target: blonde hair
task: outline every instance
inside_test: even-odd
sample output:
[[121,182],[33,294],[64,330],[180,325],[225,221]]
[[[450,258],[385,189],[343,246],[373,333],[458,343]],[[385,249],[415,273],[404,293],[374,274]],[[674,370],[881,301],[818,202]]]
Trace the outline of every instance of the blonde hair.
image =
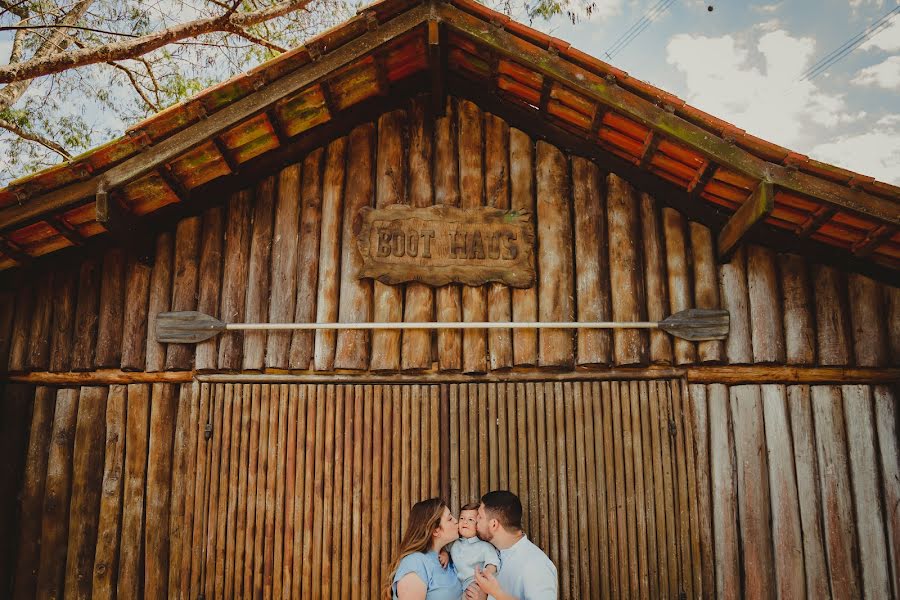
[[411,554],[418,552],[426,552],[431,549],[433,531],[439,527],[444,511],[449,506],[438,497],[417,502],[411,509],[408,518],[407,528],[401,540],[396,558],[391,562],[383,595],[384,600],[391,600],[393,595],[393,578],[402,559]]

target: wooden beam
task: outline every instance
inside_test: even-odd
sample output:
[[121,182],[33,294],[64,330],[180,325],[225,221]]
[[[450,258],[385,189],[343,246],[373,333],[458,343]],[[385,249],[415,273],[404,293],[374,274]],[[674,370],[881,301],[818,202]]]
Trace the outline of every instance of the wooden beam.
[[29,264],[33,261],[33,257],[22,250],[12,242],[8,240],[0,238],[0,253],[7,256],[17,262],[20,266]]
[[230,150],[223,141],[218,137],[213,137],[212,139],[213,143],[225,162],[231,172],[233,173],[239,171],[239,165]]
[[428,23],[428,62],[431,75],[431,108],[434,118],[444,117],[446,106],[445,73],[446,72],[445,55],[443,44],[444,35],[439,22],[431,19]]
[[707,159],[694,177],[688,185],[687,190],[688,194],[693,198],[699,197],[706,185],[713,178],[718,166],[714,162]]
[[104,369],[88,372],[33,372],[8,375],[6,381],[25,384],[61,386],[126,384],[133,383],[188,383],[194,380],[211,383],[299,383],[364,384],[516,382],[543,381],[589,381],[671,379],[685,377],[689,383],[708,384],[714,383],[735,384],[781,383],[786,384],[879,384],[896,382],[900,377],[900,368],[805,367],[778,365],[727,365],[715,366],[699,365],[680,368],[658,366],[609,369],[605,368],[577,370],[561,372],[537,368],[519,369],[501,373],[471,374],[432,371],[416,374],[360,372],[318,372],[310,371],[274,372],[205,373],[193,371],[135,372],[116,369]]
[[270,109],[266,112],[266,116],[272,127],[279,141],[279,145],[283,146],[289,143],[289,137],[281,120],[274,109]]
[[648,135],[645,141],[640,161],[638,166],[643,169],[647,168],[660,142],[660,137],[655,132],[651,131]]
[[898,228],[890,226],[883,225],[871,233],[863,240],[854,245],[851,250],[856,257],[864,257],[868,256],[880,245],[893,236],[896,232]]
[[820,226],[832,218],[837,211],[834,207],[821,207],[821,209],[812,215],[797,231],[797,235],[802,238],[806,238],[816,231],[817,231]]
[[[339,110],[336,103],[328,80],[324,80],[319,83],[320,90],[324,99],[324,102],[329,114],[329,118],[335,118]],[[376,64],[376,69],[380,68]]]
[[763,221],[772,211],[774,207],[774,186],[769,182],[761,182],[749,198],[731,217],[718,234],[718,252],[720,261],[727,261],[730,256],[751,228]]
[[47,218],[47,221],[64,237],[75,246],[80,246],[84,244],[84,239],[80,234],[67,224],[61,216],[57,215],[52,215]]
[[805,195],[900,226],[900,212],[897,201],[882,198],[786,167],[766,161],[690,122],[598,76],[587,78],[584,70],[540,47],[532,44],[504,30],[496,30],[477,17],[464,12],[446,2],[437,7],[438,14],[446,26],[486,47],[547,77],[554,79],[656,131],[683,144],[722,165],[760,181],[769,181],[781,188]]
[[155,246],[151,233],[146,228],[142,228],[139,218],[133,213],[124,208],[114,196],[106,191],[101,189],[96,195],[96,220],[109,232],[112,237],[124,247],[135,253],[141,263],[151,265],[155,255]]
[[160,166],[157,170],[158,173],[163,180],[178,197],[180,201],[185,202],[190,196],[190,192],[177,177],[168,164],[165,164]]
[[[156,169],[161,165],[172,161],[201,143],[266,110],[275,103],[340,68],[364,56],[380,45],[405,33],[426,22],[432,15],[433,7],[427,4],[421,4],[395,17],[391,20],[324,55],[318,60],[227,106],[206,118],[163,140],[116,166],[92,178],[31,199],[23,204],[0,209],[0,231],[9,228],[45,213],[62,209],[95,195],[101,187],[101,181],[106,190],[114,190]],[[354,18],[365,19],[364,12]]]

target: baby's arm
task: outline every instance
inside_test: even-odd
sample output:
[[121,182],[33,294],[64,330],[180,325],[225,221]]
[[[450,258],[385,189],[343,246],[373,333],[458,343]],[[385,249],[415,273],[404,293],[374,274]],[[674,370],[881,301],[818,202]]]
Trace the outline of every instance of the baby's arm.
[[492,575],[495,575],[497,572],[497,568],[494,564],[489,564],[484,567],[483,571]]

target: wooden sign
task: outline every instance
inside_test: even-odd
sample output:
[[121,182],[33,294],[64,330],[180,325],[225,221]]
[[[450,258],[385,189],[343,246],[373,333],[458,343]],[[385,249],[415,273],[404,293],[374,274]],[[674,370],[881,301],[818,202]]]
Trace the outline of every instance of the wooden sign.
[[531,287],[535,280],[533,244],[534,226],[529,213],[481,207],[465,209],[442,206],[414,208],[404,205],[394,205],[383,209],[362,208],[356,223],[357,242],[363,261],[360,277],[374,278],[389,285],[413,280],[439,287],[454,282],[475,286],[490,282],[499,282],[517,288]]

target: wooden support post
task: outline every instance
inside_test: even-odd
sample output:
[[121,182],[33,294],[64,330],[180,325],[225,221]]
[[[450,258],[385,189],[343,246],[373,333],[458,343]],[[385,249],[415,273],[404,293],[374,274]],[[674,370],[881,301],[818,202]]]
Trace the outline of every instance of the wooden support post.
[[772,183],[763,181],[751,195],[749,199],[735,212],[719,233],[718,240],[718,251],[720,260],[727,260],[748,232],[756,225],[764,220],[772,211],[774,207],[774,187]]
[[444,77],[445,69],[445,53],[442,46],[442,40],[443,36],[439,22],[435,20],[428,20],[428,54],[429,68],[431,72],[431,109],[433,113],[433,118],[445,117],[446,97]]
[[138,217],[124,207],[101,186],[96,193],[96,220],[110,233],[113,238],[127,248],[131,249],[142,263],[150,265],[153,261],[154,255],[154,249],[153,238],[143,230],[147,229],[140,226]]

